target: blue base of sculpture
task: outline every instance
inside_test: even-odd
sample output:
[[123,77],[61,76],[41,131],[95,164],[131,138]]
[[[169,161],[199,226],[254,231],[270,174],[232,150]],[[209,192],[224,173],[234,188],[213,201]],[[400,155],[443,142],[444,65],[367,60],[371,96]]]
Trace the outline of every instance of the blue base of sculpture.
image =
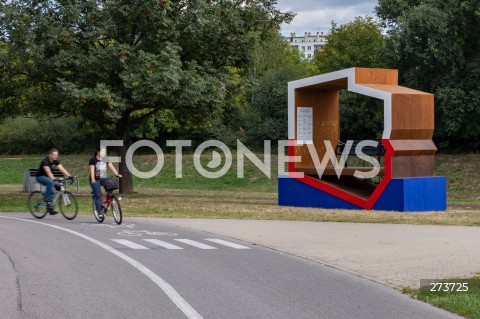
[[[418,178],[404,178],[392,179],[373,206],[372,210],[382,210],[408,212],[435,211],[446,211],[446,177],[420,177]],[[310,207],[334,209],[364,209],[359,206],[318,189],[310,186],[290,177],[285,175],[278,178],[278,203],[282,206]]]

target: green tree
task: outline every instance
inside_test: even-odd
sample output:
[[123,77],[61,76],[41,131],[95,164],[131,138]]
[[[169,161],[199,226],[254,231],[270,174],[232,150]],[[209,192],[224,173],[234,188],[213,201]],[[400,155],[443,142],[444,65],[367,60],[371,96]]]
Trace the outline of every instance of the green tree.
[[[21,114],[21,108],[18,107],[18,101],[23,98],[22,94],[23,94],[25,82],[25,76],[19,71],[20,61],[14,58],[12,59],[9,58],[9,49],[7,43],[0,40],[0,123],[7,118]],[[13,69],[17,72],[12,72]]]
[[[271,52],[265,49],[261,49],[263,58],[257,59],[253,65],[255,67],[264,65],[258,68],[260,77],[253,82],[251,108],[248,113],[250,120],[246,125],[246,141],[249,145],[264,148],[263,140],[280,140],[287,139],[288,125],[287,121],[288,115],[288,82],[316,74],[316,69],[311,62],[303,58],[298,49],[292,49],[288,43],[281,37],[280,38],[273,38],[274,43],[277,42],[278,52]],[[274,57],[275,63],[271,64],[267,61],[270,55]],[[272,47],[271,44],[265,43],[263,47]],[[278,43],[278,39],[282,41]],[[257,64],[260,61],[264,62]]]
[[316,54],[314,58],[314,62],[321,73],[326,73],[352,67],[376,67],[381,65],[378,59],[378,54],[384,43],[384,39],[379,24],[371,17],[357,17],[354,21],[339,26],[335,23],[333,23],[330,31],[326,38],[327,42],[323,49]]
[[[77,116],[109,131],[124,143],[119,155],[124,159],[131,142],[132,131],[140,127],[147,129],[146,120],[161,122],[165,120],[173,126],[201,126],[219,114],[226,94],[225,80],[228,76],[227,67],[244,67],[251,61],[253,49],[268,31],[291,19],[293,14],[277,11],[275,0],[227,0],[211,1],[155,0],[135,1],[113,0],[74,0],[70,1],[36,0],[11,1],[1,0],[0,24],[1,39],[8,45],[8,56],[4,59],[2,79],[21,74],[26,77],[22,92],[17,92],[17,105],[25,112],[60,115],[65,114]],[[121,181],[121,192],[133,192],[133,180],[123,159],[119,170],[124,177]],[[18,59],[18,69],[8,69]]]
[[251,121],[247,127],[247,138],[248,144],[256,147],[263,148],[263,140],[284,140],[288,138],[288,82],[308,76],[308,71],[301,65],[291,64],[267,71],[263,78],[259,82],[258,86],[254,90],[254,99],[252,103]]
[[250,78],[253,81],[262,77],[267,72],[278,68],[285,65],[303,65],[304,69],[308,69],[308,73],[312,75],[317,74],[319,70],[316,70],[315,65],[301,55],[298,48],[292,48],[282,35],[276,29],[272,29],[264,41],[259,44],[254,52],[254,58],[248,70]]
[[449,146],[471,150],[480,148],[480,86],[480,40],[477,35],[480,31],[480,3],[475,0],[436,0],[418,1],[382,0],[377,7],[377,13],[385,23],[391,26],[390,35],[387,40],[384,60],[393,68],[398,68],[402,83],[407,86],[434,93],[436,106],[435,110],[436,126],[435,137],[441,147]]
[[411,8],[420,4],[422,0],[378,0],[378,3],[376,7],[376,14],[381,20],[384,27],[395,27],[397,23],[398,18],[405,12],[411,9]]
[[207,127],[193,130],[176,130],[180,137],[193,136],[194,144],[200,137],[210,139],[218,139],[231,146],[236,146],[236,140],[240,139],[250,147],[263,148],[263,139],[281,139],[286,138],[287,126],[287,82],[315,74],[316,69],[310,61],[303,59],[298,49],[292,49],[288,43],[276,29],[272,29],[258,45],[253,54],[254,58],[248,68],[229,68],[230,74],[226,82],[227,92],[225,103],[219,118]]

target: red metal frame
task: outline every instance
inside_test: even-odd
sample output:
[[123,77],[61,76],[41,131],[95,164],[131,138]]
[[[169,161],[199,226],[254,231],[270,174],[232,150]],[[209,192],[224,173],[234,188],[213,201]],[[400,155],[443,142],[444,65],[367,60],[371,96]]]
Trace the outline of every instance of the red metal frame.
[[[384,157],[384,176],[374,191],[367,200],[361,198],[329,185],[319,180],[306,175],[302,178],[296,177],[295,174],[295,162],[289,161],[288,166],[289,176],[303,183],[315,188],[323,191],[338,198],[342,199],[352,204],[364,209],[370,210],[374,205],[389,184],[392,178],[392,159],[394,151],[389,139],[382,139],[382,143],[386,150]],[[291,157],[295,156],[295,140],[290,138],[288,145],[288,156]]]

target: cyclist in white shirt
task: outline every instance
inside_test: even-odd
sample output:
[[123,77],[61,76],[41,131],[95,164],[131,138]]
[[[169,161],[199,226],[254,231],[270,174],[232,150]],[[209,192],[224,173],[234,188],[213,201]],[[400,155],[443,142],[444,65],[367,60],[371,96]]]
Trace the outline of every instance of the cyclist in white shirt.
[[102,180],[107,179],[107,168],[111,170],[116,176],[121,178],[123,176],[118,173],[116,169],[106,156],[106,149],[99,147],[96,152],[94,156],[89,160],[89,175],[90,185],[92,189],[94,195],[95,209],[97,214],[102,214],[102,207],[101,190]]

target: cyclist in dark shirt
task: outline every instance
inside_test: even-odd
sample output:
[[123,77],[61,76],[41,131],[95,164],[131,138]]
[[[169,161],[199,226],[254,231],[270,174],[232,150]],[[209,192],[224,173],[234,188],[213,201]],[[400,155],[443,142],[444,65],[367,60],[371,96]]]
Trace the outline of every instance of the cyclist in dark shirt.
[[102,214],[101,186],[102,180],[107,178],[107,168],[111,170],[116,176],[121,178],[123,176],[118,173],[116,169],[106,156],[106,148],[98,148],[93,157],[89,161],[89,173],[90,185],[94,194],[95,209],[97,214]]
[[44,198],[47,203],[47,208],[51,214],[55,213],[53,210],[52,203],[54,195],[54,189],[53,191],[55,177],[52,172],[54,169],[58,169],[64,176],[70,177],[70,174],[63,166],[58,160],[59,154],[58,150],[54,148],[49,150],[48,156],[43,159],[40,164],[36,174],[36,179],[38,182],[46,187]]

